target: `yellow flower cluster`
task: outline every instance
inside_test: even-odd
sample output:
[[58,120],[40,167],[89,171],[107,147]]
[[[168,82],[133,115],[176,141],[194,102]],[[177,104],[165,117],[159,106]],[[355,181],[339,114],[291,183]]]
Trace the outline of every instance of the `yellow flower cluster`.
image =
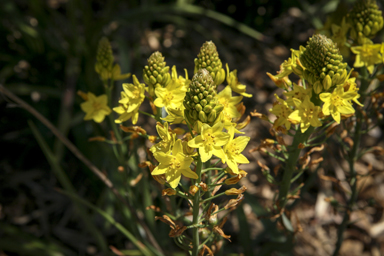
[[[180,179],[181,174],[189,178],[193,178],[191,173],[185,168],[184,163],[191,164],[191,157],[197,155],[193,149],[197,149],[202,162],[207,162],[214,156],[223,162],[228,164],[234,174],[239,174],[238,164],[244,164],[249,163],[248,159],[241,153],[245,148],[250,138],[246,136],[235,137],[235,133],[243,133],[237,130],[240,126],[236,123],[243,115],[241,99],[242,101],[243,96],[232,96],[232,90],[229,84],[220,92],[216,95],[218,103],[222,105],[223,109],[220,115],[212,125],[198,121],[194,123],[193,132],[198,135],[193,138],[190,133],[186,134],[182,140],[177,139],[176,132],[171,130],[168,123],[173,124],[184,123],[188,121],[184,118],[184,108],[181,103],[185,96],[185,90],[189,83],[188,78],[177,77],[175,70],[172,75],[172,81],[165,87],[157,87],[155,91],[158,97],[154,102],[157,107],[164,107],[168,113],[168,117],[162,118],[165,122],[164,124],[158,123],[156,127],[160,138],[160,142],[152,146],[150,150],[161,165],[152,175],[165,174],[168,182],[172,188],[175,188]],[[175,169],[175,163],[171,161],[180,162],[181,169]],[[170,161],[165,155],[179,156]],[[181,143],[182,147],[176,145]],[[245,123],[241,128],[246,127]],[[169,101],[166,100],[169,96]]]
[[123,83],[123,90],[121,93],[121,99],[119,100],[120,106],[113,108],[114,111],[120,115],[115,121],[117,123],[121,123],[127,120],[132,118],[132,123],[135,124],[137,123],[139,112],[138,114],[139,108],[144,100],[146,88],[144,84],[139,82],[135,75],[133,75],[133,84],[127,83]]
[[[245,108],[241,101],[245,97],[252,97],[252,95],[246,92],[246,86],[239,82],[236,70],[230,71],[227,63],[226,70],[224,70],[216,48],[213,42],[206,42],[195,60],[195,75],[189,80],[187,70],[184,76],[178,76],[175,65],[170,69],[166,64],[165,59],[159,51],[152,54],[143,70],[144,83],[141,83],[135,75],[132,76],[133,83],[123,83],[118,106],[112,108],[119,116],[114,120],[117,125],[130,120],[135,125],[138,121],[139,113],[145,114],[156,119],[157,123],[156,128],[158,136],[151,136],[140,132],[136,133],[147,137],[154,144],[150,149],[154,157],[159,163],[157,167],[151,169],[151,174],[159,181],[163,183],[167,181],[173,191],[178,185],[182,176],[193,179],[197,179],[198,175],[190,169],[194,161],[196,166],[199,161],[205,163],[215,158],[228,165],[233,175],[238,175],[240,171],[237,165],[249,163],[248,159],[242,154],[250,139],[246,136],[235,136],[235,134],[244,134],[240,130],[247,126],[250,121],[249,115],[242,123],[238,123],[245,112]],[[79,91],[80,96],[85,100],[80,106],[86,114],[84,119],[102,122],[111,111],[107,104],[111,97],[114,80],[128,77],[131,74],[121,75],[119,64],[113,64],[114,60],[110,43],[106,38],[102,38],[99,44],[95,68],[105,86],[106,93],[97,97],[91,93],[86,94]],[[140,108],[145,99],[148,99],[154,114],[140,111]],[[190,130],[186,132],[180,126],[172,130],[170,125],[186,124]],[[217,87],[226,80],[227,84],[222,91],[217,92]],[[122,131],[137,131],[121,126]],[[234,97],[233,92],[240,94]]]
[[[285,89],[284,95],[287,99],[282,99],[275,95],[277,101],[269,111],[277,117],[274,123],[274,129],[282,128],[284,130],[290,130],[292,125],[299,124],[302,134],[310,127],[320,127],[323,121],[327,116],[331,116],[339,124],[342,116],[348,116],[353,115],[355,111],[352,105],[352,101],[360,105],[358,101],[359,96],[354,78],[349,78],[351,72],[346,76],[347,71],[342,67],[346,66],[339,60],[342,60],[331,40],[321,35],[315,35],[309,42],[307,48],[301,46],[299,50],[292,50],[292,57],[281,65],[281,69],[276,76],[268,74],[273,81],[280,87]],[[299,84],[291,83],[288,76],[292,73],[297,75],[302,79]],[[316,53],[321,55],[312,58]],[[327,58],[320,56],[328,56]]]

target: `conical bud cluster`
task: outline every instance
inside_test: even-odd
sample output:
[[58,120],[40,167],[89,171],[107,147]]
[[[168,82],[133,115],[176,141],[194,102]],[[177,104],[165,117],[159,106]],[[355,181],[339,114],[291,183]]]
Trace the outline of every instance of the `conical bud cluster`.
[[102,73],[106,71],[110,72],[112,69],[112,67],[114,60],[112,49],[109,40],[105,37],[103,37],[99,42],[96,56],[97,62],[96,61],[95,68],[96,72],[102,75]]
[[193,77],[189,88],[186,94],[184,101],[185,110],[185,114],[190,124],[194,124],[198,120],[204,123],[214,124],[213,123],[219,115],[222,110],[223,110],[223,106],[217,102],[216,86],[209,72],[205,69],[200,69]]
[[144,81],[149,87],[149,94],[154,97],[154,89],[158,86],[166,87],[167,85],[170,81],[171,80],[169,72],[169,66],[166,66],[166,61],[165,63],[164,58],[161,53],[157,51],[158,52],[154,52],[149,58],[148,61],[148,65],[145,66],[143,70],[143,77]]
[[199,70],[204,68],[205,69],[209,72],[216,86],[220,84],[224,81],[225,77],[225,72],[223,68],[222,67],[222,63],[219,57],[216,46],[215,45],[212,41],[208,41],[203,44],[197,57],[194,61],[195,63],[194,73],[196,74]]
[[371,38],[375,36],[377,32],[383,28],[383,23],[382,11],[378,9],[376,1],[372,0],[358,0],[351,11],[348,15],[355,31],[359,35],[363,35],[366,37]]
[[317,82],[324,83],[327,81],[327,85],[325,89],[328,89],[331,85],[335,85],[340,83],[347,77],[347,73],[346,69],[347,63],[344,63],[342,55],[339,54],[339,50],[336,45],[332,40],[323,35],[318,34],[311,37],[307,43],[307,46],[301,51],[300,60],[301,64],[305,69],[303,75],[305,80],[312,85]]

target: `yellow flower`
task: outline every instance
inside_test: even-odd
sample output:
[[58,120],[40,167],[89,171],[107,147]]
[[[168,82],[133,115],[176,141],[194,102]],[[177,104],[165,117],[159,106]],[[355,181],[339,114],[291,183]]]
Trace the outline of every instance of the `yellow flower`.
[[[278,73],[275,77],[278,79],[282,79],[288,76],[293,72],[298,75],[302,72],[302,68],[300,67],[298,67],[298,63],[300,52],[302,47],[300,47],[300,50],[295,50],[291,49],[291,58],[288,58],[290,59],[284,61],[280,66],[280,71],[276,72]],[[290,80],[287,77],[288,81]]]
[[167,108],[168,114],[165,118],[160,118],[164,121],[168,122],[172,124],[177,124],[181,123],[185,120],[184,115],[184,107],[182,104],[180,107],[175,109],[171,108]]
[[234,134],[234,128],[233,128],[229,130],[229,132],[230,138],[228,143],[226,144],[224,148],[224,152],[226,156],[226,160],[229,167],[232,171],[233,173],[238,174],[239,172],[238,164],[245,164],[249,163],[248,159],[243,155],[240,153],[244,150],[250,139],[250,137],[244,136],[240,136],[234,139],[233,140]]
[[[237,125],[234,121],[233,123],[233,118],[227,113],[223,113],[223,111],[222,111],[217,119],[216,119],[214,124],[221,123],[226,130],[228,130],[232,127],[236,127]],[[235,133],[240,134],[244,134],[244,132],[240,132],[239,130],[235,128]]]
[[295,83],[293,83],[293,90],[286,92],[283,93],[287,98],[286,102],[291,106],[295,106],[293,100],[293,99],[297,99],[301,101],[303,101],[306,96],[309,96],[310,99],[312,95],[312,89],[310,88],[305,89],[303,86],[300,86]]
[[214,155],[222,159],[223,163],[225,163],[225,159],[226,157],[222,148],[220,147],[227,143],[229,139],[229,134],[222,132],[223,128],[224,127],[222,123],[215,123],[212,128],[207,124],[204,123],[201,128],[200,135],[189,141],[188,144],[191,148],[199,148],[199,153],[201,157],[202,162],[206,162]]
[[336,43],[339,49],[341,54],[345,57],[346,57],[349,55],[348,46],[347,48],[345,44],[347,41],[347,33],[351,27],[349,23],[347,23],[345,17],[343,17],[341,25],[339,26],[335,24],[332,24],[331,26],[332,34],[332,38],[331,38],[334,43]]
[[246,85],[243,85],[239,83],[237,76],[237,70],[232,70],[234,71],[229,72],[229,67],[227,63],[226,65],[227,73],[227,77],[226,79],[228,84],[232,89],[234,91],[237,93],[238,93],[245,97],[252,97],[252,94],[249,94],[245,92],[246,90]]
[[176,66],[173,66],[172,69],[171,74],[172,80],[178,84],[183,88],[183,90],[187,91],[191,82],[192,81],[188,79],[188,74],[186,69],[184,69],[185,73],[185,78],[181,76],[178,76],[176,69]]
[[168,109],[171,108],[175,109],[179,108],[183,105],[183,101],[186,93],[186,88],[176,80],[172,79],[170,83],[165,87],[164,88],[159,86],[156,87],[155,92],[155,93],[157,97],[155,101],[154,102],[155,106],[160,108],[164,107],[167,111],[168,113]]
[[172,188],[176,188],[181,178],[181,174],[189,178],[196,179],[198,178],[198,175],[189,168],[193,160],[191,156],[186,156],[183,152],[182,142],[179,138],[175,143],[172,150],[172,154],[167,154],[163,152],[158,152],[153,155],[160,164],[153,170],[152,175],[158,175],[165,174],[166,179]]
[[146,89],[144,84],[139,82],[135,75],[133,75],[133,80],[134,84],[130,84],[126,83],[123,84],[123,90],[121,93],[121,99],[119,100],[120,106],[112,109],[120,115],[115,121],[115,123],[121,123],[128,120],[128,119],[132,118],[132,123],[136,125],[138,118],[138,112],[139,108],[143,101],[145,97],[144,93]]
[[268,75],[270,79],[274,82],[276,86],[280,88],[287,89],[292,85],[292,83],[288,76],[281,77],[272,75],[268,71],[266,74]]
[[241,96],[236,96],[232,97],[232,91],[230,86],[226,86],[221,92],[217,94],[218,101],[224,108],[222,112],[226,113],[227,114],[233,118],[237,118],[241,116],[241,114],[237,109],[236,105],[241,102],[241,101],[243,97]]
[[318,117],[321,110],[319,106],[316,106],[310,101],[309,96],[305,96],[304,101],[301,101],[297,99],[293,99],[293,101],[297,109],[290,114],[288,118],[288,120],[292,123],[300,123],[301,132],[304,133],[310,126],[317,127],[321,126],[323,124],[319,121]]
[[326,115],[332,115],[333,119],[339,124],[341,119],[341,114],[347,115],[352,114],[356,111],[354,109],[352,106],[351,101],[355,99],[358,94],[356,91],[349,91],[345,92],[343,85],[338,85],[332,93],[324,93],[320,94],[320,98],[324,103],[322,108],[322,112]]
[[369,72],[371,74],[372,74],[374,69],[374,65],[377,64],[382,63],[383,61],[381,53],[382,45],[384,44],[375,44],[365,43],[361,46],[357,46],[351,47],[351,51],[355,54],[356,54],[356,59],[354,65],[354,67],[361,67],[365,66]]
[[276,128],[283,125],[288,129],[286,130],[290,130],[291,126],[291,124],[288,119],[289,116],[293,111],[289,106],[286,100],[284,100],[280,98],[275,94],[277,101],[274,105],[269,111],[275,115],[276,115],[277,118],[274,123],[274,128]]
[[92,120],[92,118],[95,122],[100,123],[104,120],[105,116],[109,115],[111,113],[111,109],[107,106],[108,102],[106,94],[101,95],[96,97],[93,93],[89,92],[87,94],[87,100],[80,105],[82,110],[86,113],[84,120]]
[[169,127],[167,122],[166,122],[162,125],[161,123],[157,123],[156,128],[156,129],[161,140],[160,142],[154,145],[150,148],[151,153],[155,153],[159,151],[166,153],[170,152],[170,151],[173,146],[175,142],[176,136],[176,134],[170,131],[169,132]]
[[363,106],[358,100],[358,99],[360,96],[361,95],[357,93],[359,89],[358,89],[355,81],[356,79],[356,77],[352,77],[352,78],[347,79],[343,85],[345,91],[353,93],[357,92],[354,98],[351,100],[353,101],[357,104],[361,106]]

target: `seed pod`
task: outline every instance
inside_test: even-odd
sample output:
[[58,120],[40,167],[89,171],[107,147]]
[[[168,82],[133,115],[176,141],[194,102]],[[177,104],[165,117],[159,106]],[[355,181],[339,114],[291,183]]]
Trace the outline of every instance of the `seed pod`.
[[158,52],[154,52],[149,58],[148,61],[148,65],[145,66],[143,70],[143,77],[144,81],[149,87],[149,93],[152,97],[153,96],[155,95],[154,90],[156,86],[160,86],[164,87],[167,86],[171,79],[169,72],[169,66],[166,66],[166,61],[165,63],[164,58],[161,53],[157,51]]
[[352,25],[353,30],[352,37],[356,38],[362,36],[364,36],[369,38],[373,38],[379,30],[383,29],[383,22],[382,11],[377,7],[376,1],[372,0],[360,0],[356,2],[348,16],[349,21]]
[[[348,64],[343,62],[343,57],[339,54],[339,50],[336,45],[332,40],[323,35],[319,35],[315,35],[308,40],[307,45],[302,51],[300,57],[300,61],[305,69],[303,73],[304,79],[313,85],[318,81],[319,81],[326,86],[325,90],[327,90],[333,85],[339,84],[345,79],[344,75],[346,72],[345,68]],[[332,82],[330,85],[330,81]]]
[[222,63],[220,59],[215,45],[212,41],[208,41],[203,44],[197,57],[194,61],[195,63],[194,73],[196,74],[199,70],[204,68],[208,71],[212,78],[216,86],[220,84],[224,81],[225,77],[225,72],[223,68],[222,67]]
[[189,87],[184,100],[185,112],[185,116],[189,122],[192,126],[198,120],[205,123],[212,125],[223,109],[223,106],[217,102],[216,91],[216,86],[212,78],[209,73],[206,69],[201,69],[193,76],[192,81]]

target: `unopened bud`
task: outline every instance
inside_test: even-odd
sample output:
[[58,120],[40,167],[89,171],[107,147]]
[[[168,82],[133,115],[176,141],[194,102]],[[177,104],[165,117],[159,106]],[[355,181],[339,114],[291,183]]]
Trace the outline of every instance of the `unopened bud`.
[[189,187],[189,195],[190,193],[193,197],[199,190],[199,188],[195,185],[193,185]]
[[228,190],[225,191],[225,194],[228,195],[237,195],[241,194],[245,192],[247,188],[244,186],[243,185],[240,189],[232,188]]
[[166,188],[168,189],[163,189],[162,192],[162,196],[172,196],[176,194],[176,190],[175,190],[171,188]]

